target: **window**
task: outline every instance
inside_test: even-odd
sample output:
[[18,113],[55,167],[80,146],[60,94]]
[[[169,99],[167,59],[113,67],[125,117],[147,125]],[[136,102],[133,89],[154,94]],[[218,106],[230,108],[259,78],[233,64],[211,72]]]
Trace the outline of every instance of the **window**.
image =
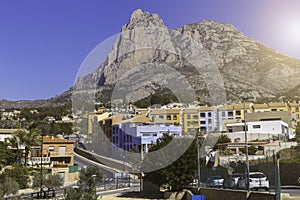
[[203,118],[205,118],[206,114],[205,116],[205,113],[200,113],[200,117]]
[[202,125],[206,124],[206,122],[204,121],[200,121],[201,126]]
[[224,112],[222,112],[222,117],[225,117],[226,115],[226,113]]
[[49,146],[49,151],[52,151],[50,152],[54,151],[54,146]]
[[277,111],[277,109],[271,109],[272,113],[273,112]]
[[236,110],[238,111],[235,111],[236,115],[241,115],[241,111],[240,110]]
[[198,119],[198,115],[193,115],[193,119],[196,120]]
[[171,120],[171,115],[167,115],[167,120]]
[[61,155],[65,155],[66,151],[66,147],[64,146],[59,146],[59,152]]
[[208,119],[208,124],[212,124],[212,120],[210,119]]
[[173,117],[173,120],[177,120],[177,116],[175,114]]
[[191,119],[191,118],[190,114],[187,114],[187,119]]
[[212,117],[212,113],[210,111],[208,114],[208,117]]
[[231,112],[228,112],[228,116],[231,117],[233,117],[233,111],[229,111]]
[[260,125],[253,125],[253,129],[260,129],[261,128]]

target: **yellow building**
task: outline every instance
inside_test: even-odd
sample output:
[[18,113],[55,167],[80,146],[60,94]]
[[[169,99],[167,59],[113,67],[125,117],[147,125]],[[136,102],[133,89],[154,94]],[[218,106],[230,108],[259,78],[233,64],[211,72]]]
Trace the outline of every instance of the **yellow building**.
[[181,119],[181,113],[182,113],[181,109],[156,109],[154,110],[150,110],[148,114],[149,117],[152,122],[160,122],[162,121],[166,123],[173,123],[176,125],[180,125]]
[[287,104],[292,113],[296,115],[298,123],[299,121],[300,123],[300,104],[298,103],[289,103]]
[[253,104],[253,111],[256,112],[269,112],[270,111],[269,106],[267,103],[262,103],[264,104]]
[[277,112],[282,111],[287,111],[289,109],[287,105],[286,104],[281,102],[276,102],[278,103],[268,103],[269,105],[269,111]]
[[185,109],[183,112],[182,117],[183,133],[187,134],[187,133],[191,134],[195,134],[199,132],[200,127],[199,114],[199,110],[197,109]]
[[237,104],[232,104],[233,108],[234,112],[233,110],[234,119],[239,120],[244,120],[244,115],[245,117],[244,110],[246,110],[246,114],[249,113],[251,113],[253,111],[252,108],[252,104],[250,103],[241,103]]
[[94,126],[96,122],[97,123],[105,119],[110,117],[113,114],[109,112],[101,113],[103,112],[93,112],[89,114],[88,125],[88,133],[91,134],[93,133],[93,124]]
[[[74,141],[57,138],[47,136],[43,138],[42,152],[40,146],[31,147],[29,159],[31,163],[29,164],[36,166],[42,162],[44,167],[48,169],[52,173],[56,173],[60,174],[63,178],[64,182],[70,182],[78,179],[78,166],[74,165]],[[42,155],[42,160],[40,159]]]

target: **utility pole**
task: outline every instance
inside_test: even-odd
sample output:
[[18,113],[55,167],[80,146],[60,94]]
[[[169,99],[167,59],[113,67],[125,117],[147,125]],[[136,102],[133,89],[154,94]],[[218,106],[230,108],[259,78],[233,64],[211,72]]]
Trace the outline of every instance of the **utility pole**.
[[44,134],[42,132],[41,136],[42,140],[41,138],[41,145],[40,150],[41,148],[40,152],[41,150],[40,155],[40,198],[42,198],[43,192],[43,179],[42,164],[43,162],[42,161],[43,155],[42,157],[43,153],[43,138]]
[[[201,170],[200,166],[201,168],[200,163],[200,147],[199,140],[199,136],[197,133],[197,139],[196,137],[197,141],[197,157],[198,169],[198,173],[197,171],[198,175],[198,188],[200,188],[201,184],[200,186],[200,181],[201,171],[199,170]],[[199,134],[199,131],[198,132]]]
[[249,165],[248,150],[248,145],[247,130],[246,117],[246,113],[245,98],[244,100],[243,104],[244,102],[243,108],[244,106],[244,123],[245,139],[245,145],[246,161],[246,186],[248,191],[250,191],[249,182]]

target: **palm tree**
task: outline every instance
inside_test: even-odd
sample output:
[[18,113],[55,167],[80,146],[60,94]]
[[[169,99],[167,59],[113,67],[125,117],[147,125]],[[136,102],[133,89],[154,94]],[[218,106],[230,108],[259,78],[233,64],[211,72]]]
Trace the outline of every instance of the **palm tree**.
[[38,129],[28,129],[30,130],[22,129],[18,129],[14,134],[14,136],[13,136],[18,143],[19,145],[23,145],[25,148],[25,166],[27,166],[28,161],[28,157],[31,146],[36,146],[40,145],[40,141],[38,137],[40,134]]

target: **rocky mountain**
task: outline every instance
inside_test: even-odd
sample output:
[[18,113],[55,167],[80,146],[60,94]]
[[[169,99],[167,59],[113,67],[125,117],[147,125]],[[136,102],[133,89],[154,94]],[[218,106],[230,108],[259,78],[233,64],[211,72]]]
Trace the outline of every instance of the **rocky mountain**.
[[[153,14],[137,9],[132,14],[129,22],[122,27],[121,31],[105,61],[92,73],[83,77],[79,77],[74,87],[73,99],[79,99],[79,103],[88,99],[103,102],[118,101],[135,102],[159,91],[170,91],[179,99],[189,101],[195,100],[195,96],[201,102],[209,102],[216,103],[241,101],[245,96],[255,101],[263,99],[295,98],[300,91],[300,61],[271,49],[257,41],[246,36],[232,25],[211,21],[204,21],[183,26],[173,30],[167,28],[163,21],[157,14]],[[54,98],[48,103],[60,103],[66,99],[70,100],[71,90],[63,95]]]
[[[79,91],[96,91],[96,97],[101,101],[107,101],[124,97],[130,103],[146,97],[165,87],[178,93],[186,91],[194,92],[199,99],[204,102],[210,102],[214,99],[223,97],[213,96],[217,93],[225,95],[227,102],[239,101],[246,96],[254,101],[265,98],[277,98],[284,96],[294,97],[300,92],[300,61],[275,51],[260,43],[248,37],[231,25],[212,21],[204,21],[183,26],[175,30],[169,30],[157,14],[151,14],[138,9],[132,13],[129,23],[123,26],[122,30],[106,60],[91,74],[79,79],[75,87]],[[172,85],[177,85],[177,88],[172,88]]]
[[29,108],[46,107],[59,106],[64,104],[71,103],[72,92],[73,90],[71,87],[70,89],[60,95],[57,96],[49,99],[43,100],[25,100],[13,101],[9,101],[4,99],[0,100],[0,109],[5,109],[14,108],[16,109]]

